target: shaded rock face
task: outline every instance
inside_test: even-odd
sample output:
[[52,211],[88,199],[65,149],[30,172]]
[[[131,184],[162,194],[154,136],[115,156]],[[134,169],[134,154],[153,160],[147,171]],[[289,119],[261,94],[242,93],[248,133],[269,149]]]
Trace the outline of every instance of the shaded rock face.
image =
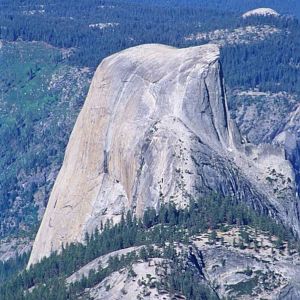
[[285,149],[286,155],[293,167],[295,173],[298,195],[300,190],[300,115],[299,97],[285,92],[274,93],[251,90],[246,91],[234,90],[229,93],[229,109],[242,134],[252,143],[256,144],[265,143],[271,143],[276,145],[280,145]]
[[[114,55],[104,60],[96,71],[85,103],[74,128],[67,148],[63,165],[55,184],[41,225],[35,241],[29,265],[57,250],[64,244],[83,240],[85,232],[90,232],[108,219],[119,220],[122,213],[129,209],[141,216],[146,207],[159,208],[162,202],[171,201],[183,207],[187,205],[192,197],[214,193],[233,196],[242,201],[247,201],[252,207],[282,220],[299,232],[299,222],[295,197],[294,175],[290,164],[285,160],[283,151],[270,146],[259,146],[245,145],[239,133],[229,117],[219,58],[219,48],[213,44],[185,49],[178,49],[155,44],[134,47]],[[267,177],[271,170],[273,175],[279,174],[279,178],[271,184]]]

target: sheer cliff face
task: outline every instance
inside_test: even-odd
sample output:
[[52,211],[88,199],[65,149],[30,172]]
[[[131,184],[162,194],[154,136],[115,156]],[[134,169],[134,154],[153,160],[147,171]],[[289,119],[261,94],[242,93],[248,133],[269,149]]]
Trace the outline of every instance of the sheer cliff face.
[[[294,188],[294,176],[290,166],[285,160],[280,150],[263,146],[256,148],[250,145],[244,145],[238,132],[229,118],[219,61],[219,49],[214,44],[185,49],[177,49],[161,45],[144,45],[123,51],[104,60],[96,71],[87,99],[74,128],[66,152],[64,162],[54,187],[40,228],[35,241],[29,264],[33,263],[69,242],[81,241],[86,231],[90,232],[108,219],[118,220],[122,212],[131,208],[139,217],[147,206],[158,208],[162,202],[173,201],[181,206],[187,205],[191,197],[214,192],[226,195],[233,195],[242,201],[247,201],[255,208],[287,221],[297,232],[299,229]],[[281,175],[276,192],[267,177],[269,170]]]

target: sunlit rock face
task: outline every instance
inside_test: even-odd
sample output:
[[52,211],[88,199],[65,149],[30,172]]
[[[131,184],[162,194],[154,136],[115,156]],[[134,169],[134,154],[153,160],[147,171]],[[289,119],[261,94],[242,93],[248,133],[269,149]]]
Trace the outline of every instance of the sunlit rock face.
[[91,232],[103,222],[109,219],[117,222],[123,212],[130,210],[141,216],[146,207],[158,208],[164,202],[172,201],[182,207],[188,205],[190,199],[213,193],[234,197],[238,200],[247,202],[253,208],[278,218],[285,222],[299,232],[299,225],[297,201],[295,197],[294,174],[281,149],[269,145],[253,146],[244,142],[229,116],[220,63],[218,46],[212,44],[184,49],[179,49],[157,44],[149,44],[128,49],[105,59],[98,68],[94,76],[88,96],[71,135],[63,164],[55,184],[41,225],[35,241],[29,264],[35,263],[55,250],[59,250],[62,244],[83,240],[85,232]]
[[278,17],[281,15],[278,12],[270,8],[256,8],[258,9],[251,10],[247,12],[242,15],[243,18],[246,18],[254,16],[269,16]]

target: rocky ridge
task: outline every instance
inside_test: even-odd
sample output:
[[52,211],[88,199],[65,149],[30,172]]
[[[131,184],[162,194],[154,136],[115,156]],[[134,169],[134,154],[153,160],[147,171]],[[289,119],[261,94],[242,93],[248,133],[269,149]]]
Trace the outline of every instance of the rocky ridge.
[[[300,118],[299,101],[299,97],[295,94],[289,94],[285,92],[274,93],[255,90],[242,91],[242,90],[230,91],[230,109],[232,117],[236,122],[243,135],[250,142],[255,144],[266,143],[278,145],[282,146],[285,150],[287,158],[290,160],[297,178],[299,178],[299,140],[299,122]],[[297,189],[299,195],[299,183]]]
[[[201,32],[195,33],[185,37],[186,41],[212,42],[218,44],[222,46],[229,45],[249,44],[262,41],[275,35],[282,34],[282,30],[275,26],[267,25],[259,25],[253,26],[247,25],[249,26],[240,27],[233,29],[218,29],[213,31],[207,32]],[[288,32],[285,33],[289,34]]]

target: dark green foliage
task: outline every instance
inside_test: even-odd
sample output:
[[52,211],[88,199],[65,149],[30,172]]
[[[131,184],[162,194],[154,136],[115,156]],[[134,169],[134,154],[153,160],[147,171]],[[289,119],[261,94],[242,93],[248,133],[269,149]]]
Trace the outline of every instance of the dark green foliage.
[[22,270],[23,270],[27,263],[29,258],[29,253],[25,253],[25,254],[18,256],[16,258],[5,261],[7,262],[0,261],[0,285],[4,282],[6,281],[13,276],[18,272]]
[[280,0],[226,0],[170,0],[166,1],[156,0],[134,0],[137,2],[154,3],[157,5],[167,6],[171,5],[176,6],[195,6],[222,11],[228,11],[237,12],[240,14],[245,12],[249,10],[255,9],[261,7],[269,7],[276,10],[282,14],[287,14],[300,17],[300,5],[299,1],[295,0],[288,0],[284,1]]
[[[128,47],[145,43],[163,43],[177,46],[185,44],[184,37],[193,32],[201,25],[201,30],[207,30],[222,26],[228,27],[232,20],[229,13],[220,12],[210,11],[201,5],[189,6],[158,5],[150,2],[127,1],[101,0],[86,0],[82,1],[72,0],[66,2],[57,0],[51,1],[44,1],[42,10],[38,1],[26,1],[26,5],[20,0],[10,1],[4,5],[0,6],[0,37],[7,40],[14,41],[20,38],[27,41],[37,40],[46,42],[52,45],[63,48],[76,48],[74,55],[70,56],[70,61],[76,65],[96,67],[101,60],[108,55]],[[120,25],[102,30],[88,26],[96,23],[116,23]],[[36,13],[27,15],[31,10]]]
[[246,275],[248,276],[252,276],[253,272],[249,266],[247,266],[247,268],[245,272]]
[[217,239],[217,234],[215,230],[212,230],[210,234],[209,235],[209,240],[211,244],[215,243]]
[[169,291],[172,292],[180,291],[187,299],[192,300],[214,300],[219,299],[213,291],[208,285],[201,283],[199,275],[195,269],[191,267],[188,268],[184,265],[177,261],[174,263],[174,267],[166,285]]
[[243,229],[240,231],[240,236],[243,241],[247,244],[249,244],[251,242],[250,237],[248,232]]
[[[262,91],[269,91],[274,92],[285,91],[291,93],[300,93],[300,70],[299,66],[300,60],[300,53],[296,49],[300,49],[300,26],[298,20],[286,18],[278,19],[271,18],[270,20],[264,18],[262,19],[254,17],[244,22],[244,26],[255,24],[267,24],[278,28],[282,30],[282,34],[274,34],[272,38],[268,38],[261,42],[257,43],[227,46],[222,49],[222,58],[224,74],[227,84],[232,88],[252,89],[257,88]],[[290,34],[286,34],[287,30]]]
[[[104,225],[102,233],[96,232],[86,238],[86,245],[80,244],[71,244],[64,247],[60,254],[54,253],[29,269],[0,287],[0,294],[3,295],[3,300],[14,299],[23,299],[20,292],[35,286],[34,292],[27,295],[24,299],[40,299],[49,293],[49,299],[55,298],[59,291],[60,299],[72,299],[85,288],[93,285],[102,280],[111,273],[123,267],[128,266],[138,258],[145,260],[150,257],[163,257],[174,260],[174,267],[181,262],[177,260],[177,254],[171,242],[184,242],[188,241],[187,237],[212,229],[224,228],[224,224],[239,225],[248,225],[259,229],[268,231],[282,239],[289,239],[294,248],[296,242],[293,238],[292,234],[281,225],[276,223],[270,218],[266,216],[260,216],[249,208],[230,199],[225,199],[214,196],[209,198],[191,202],[189,207],[185,209],[177,209],[173,203],[162,206],[158,213],[151,209],[147,210],[142,221],[135,218],[128,212],[126,216],[122,216],[120,223],[113,226],[109,222]],[[116,257],[109,259],[109,267],[92,274],[80,282],[75,284],[68,290],[64,290],[63,280],[88,262],[100,256],[116,250],[138,245],[149,245],[141,249],[138,254],[132,253],[120,258]],[[197,299],[197,295],[210,295],[204,286],[195,284],[200,277],[187,269],[180,276],[177,272],[173,272],[174,278],[169,278],[165,284],[172,290],[182,292],[190,299]],[[163,250],[162,254],[150,245],[159,244]],[[210,297],[202,299],[214,299],[213,292]],[[243,239],[247,239],[246,235],[242,233]],[[217,238],[213,233],[211,239]],[[187,286],[182,282],[188,282]]]
[[282,250],[283,246],[283,241],[282,237],[280,237],[276,240],[275,244],[276,248],[280,250]]
[[0,237],[16,235],[29,237],[29,232],[34,236],[38,223],[38,217],[36,203],[41,207],[45,206],[54,178],[50,179],[51,173],[58,169],[61,163],[68,136],[74,124],[76,115],[82,104],[89,81],[86,74],[76,75],[76,70],[64,61],[57,64],[56,60],[61,51],[43,43],[27,43],[19,41],[15,43],[9,43],[3,42],[0,52],[0,167],[1,171],[0,176]]

